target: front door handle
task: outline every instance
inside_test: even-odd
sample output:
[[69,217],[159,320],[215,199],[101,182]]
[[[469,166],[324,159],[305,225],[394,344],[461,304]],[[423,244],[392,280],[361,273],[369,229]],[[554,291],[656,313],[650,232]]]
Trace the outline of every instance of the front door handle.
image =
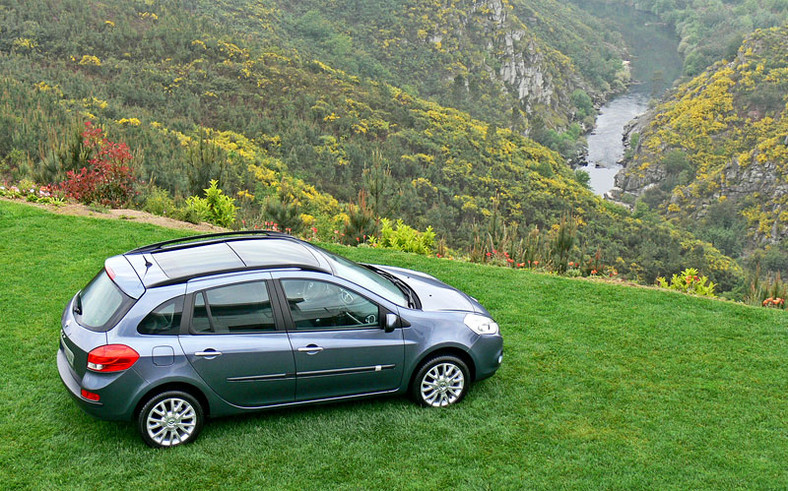
[[297,351],[302,352],[306,352],[307,354],[312,355],[316,354],[324,350],[324,348],[316,345],[315,344],[311,344],[304,347],[301,347],[297,348]]
[[205,359],[213,359],[217,357],[222,355],[223,353],[212,348],[208,348],[207,350],[195,352],[195,356],[207,358]]

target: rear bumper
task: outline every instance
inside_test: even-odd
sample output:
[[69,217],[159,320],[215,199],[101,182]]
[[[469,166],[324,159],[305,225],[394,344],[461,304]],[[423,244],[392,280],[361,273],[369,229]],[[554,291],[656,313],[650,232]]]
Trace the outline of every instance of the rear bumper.
[[88,400],[81,396],[81,388],[72,370],[67,361],[62,349],[59,349],[57,353],[57,366],[61,380],[71,396],[84,411],[96,417],[100,417],[101,411],[103,403]]
[[[128,402],[129,388],[137,387],[145,382],[132,370],[110,374],[99,374],[88,372],[80,381],[68,362],[61,347],[57,353],[57,365],[61,380],[69,393],[79,407],[92,416],[104,420],[129,420],[133,415],[133,408]],[[82,397],[81,392],[83,388],[100,396],[100,401],[92,401]]]

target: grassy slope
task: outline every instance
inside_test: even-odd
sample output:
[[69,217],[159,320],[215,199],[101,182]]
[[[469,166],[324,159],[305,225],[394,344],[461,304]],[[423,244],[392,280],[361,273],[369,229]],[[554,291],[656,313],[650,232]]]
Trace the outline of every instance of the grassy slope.
[[479,298],[501,323],[505,338],[505,363],[496,376],[474,386],[464,403],[446,410],[426,410],[398,397],[211,421],[195,444],[167,452],[146,448],[130,424],[102,422],[83,414],[69,398],[58,377],[55,360],[61,310],[70,295],[85,284],[106,257],[145,243],[176,236],[179,232],[132,223],[55,215],[21,205],[0,202],[0,357],[4,381],[0,388],[0,480],[4,487],[108,487],[245,486],[298,488],[421,487],[519,488],[604,487],[643,488],[770,487],[788,481],[788,416],[784,399],[788,390],[786,318],[784,313],[649,290],[575,280],[375,250],[346,249],[342,252],[355,259],[414,267],[433,274]]

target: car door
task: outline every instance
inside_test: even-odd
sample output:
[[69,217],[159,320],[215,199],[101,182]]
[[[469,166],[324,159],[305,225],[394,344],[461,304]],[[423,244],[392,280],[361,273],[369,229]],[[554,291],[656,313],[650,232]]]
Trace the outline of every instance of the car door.
[[404,349],[402,330],[384,331],[382,320],[387,310],[347,285],[319,278],[286,276],[280,278],[278,290],[283,300],[283,308],[296,363],[296,401],[314,400],[395,390],[401,383],[403,371]]
[[190,363],[203,379],[218,395],[231,404],[246,407],[253,407],[292,402],[295,396],[295,364],[289,339],[278,312],[273,308],[269,291],[269,282],[261,278],[250,281],[245,281],[229,284],[212,284],[198,281],[188,286],[192,306],[188,332],[179,336],[180,343]]

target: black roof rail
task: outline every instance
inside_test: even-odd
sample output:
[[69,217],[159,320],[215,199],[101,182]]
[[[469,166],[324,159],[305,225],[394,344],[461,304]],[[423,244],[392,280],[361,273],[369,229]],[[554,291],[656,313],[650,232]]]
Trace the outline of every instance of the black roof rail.
[[256,271],[293,270],[310,271],[331,274],[331,271],[320,268],[307,265],[291,264],[283,265],[261,266],[242,267],[202,272],[170,278],[148,285],[149,288],[164,286],[183,283],[193,279],[210,276],[235,273]]
[[[212,243],[218,243],[247,238],[256,236],[261,237],[265,237],[288,238],[298,240],[292,236],[283,232],[266,230],[248,230],[246,231],[240,231],[216,233],[190,236],[164,241],[140,247],[127,252],[125,254],[135,254],[148,253],[158,251],[165,249],[176,249],[192,247]],[[179,246],[174,246],[177,244],[182,244]]]

